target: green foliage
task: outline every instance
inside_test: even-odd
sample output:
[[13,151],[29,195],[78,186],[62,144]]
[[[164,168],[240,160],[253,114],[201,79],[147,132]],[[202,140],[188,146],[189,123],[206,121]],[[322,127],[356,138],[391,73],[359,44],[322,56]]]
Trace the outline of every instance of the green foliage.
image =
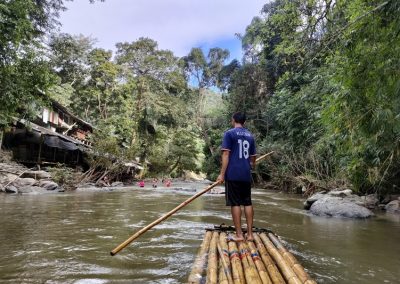
[[400,123],[399,117],[400,109],[400,20],[398,16],[400,9],[399,1],[352,1],[345,9],[346,20],[351,24],[349,29],[343,32],[343,45],[337,47],[337,52],[330,57],[330,68],[334,68],[335,72],[332,76],[332,81],[340,87],[335,95],[327,97],[328,105],[325,111],[325,121],[330,137],[335,139],[342,166],[347,169],[350,179],[356,187],[364,191],[373,190],[390,190],[398,188],[399,181],[398,168],[400,161],[399,153]]
[[12,1],[1,1],[0,6],[0,121],[0,127],[4,126],[11,120],[13,116],[27,116],[30,114],[24,112],[33,104],[42,104],[47,98],[45,94],[48,88],[54,84],[56,79],[50,67],[51,65],[48,61],[46,52],[44,47],[45,37],[51,31],[58,26],[57,18],[60,12],[65,10],[64,1],[60,0],[14,0]]
[[58,164],[54,167],[49,168],[52,178],[57,184],[67,190],[70,190],[75,189],[75,185],[79,174],[72,169],[64,166],[60,164]]
[[50,71],[47,62],[41,59],[40,54],[35,50],[28,48],[24,48],[23,54],[19,57],[14,59],[12,64],[5,64],[0,67],[0,126],[3,126],[7,124],[13,116],[21,116],[19,117],[29,116],[29,109],[25,106],[31,106],[33,101],[39,104],[44,102],[43,90],[51,86],[55,78]]
[[[226,64],[230,52],[220,48],[212,48],[205,54],[201,48],[193,48],[187,56],[178,59],[171,51],[160,49],[156,41],[144,37],[133,42],[118,43],[115,56],[109,51],[93,47],[93,38],[63,34],[48,34],[57,24],[58,13],[65,9],[62,0],[15,1],[0,2],[0,125],[5,126],[13,115],[27,116],[39,105],[45,104],[49,97],[62,103],[78,115],[95,125],[93,164],[111,169],[115,160],[129,160],[138,158],[149,166],[150,174],[179,175],[186,170],[205,171],[210,179],[215,179],[220,165],[219,148],[223,131],[229,128],[229,116],[236,111],[245,111],[248,117],[248,127],[254,132],[259,145],[259,152],[275,150],[277,154],[266,166],[261,166],[258,171],[259,177],[272,180],[281,187],[304,184],[304,179],[322,187],[351,183],[354,189],[364,192],[379,191],[384,192],[399,191],[400,140],[400,3],[395,0],[275,0],[264,5],[260,16],[254,18],[241,38],[244,54],[242,62],[234,60]],[[216,88],[224,92],[222,96],[209,90]],[[44,35],[48,35],[47,49]]]
[[84,35],[75,36],[68,34],[63,33],[59,34],[52,34],[49,41],[48,45],[51,51],[49,55],[51,65],[55,72],[60,78],[62,84],[69,83],[76,86],[83,83],[88,75],[89,53],[93,48],[94,40],[88,37],[82,36]]
[[268,169],[260,169],[264,176],[276,181],[296,180],[295,176],[307,176],[314,180],[331,181],[337,179],[341,185],[344,177],[359,192],[398,190],[400,181],[397,169],[399,165],[399,110],[400,22],[398,1],[343,0],[339,1],[277,0],[264,5],[261,17],[255,17],[242,38],[244,53],[244,64],[230,72],[226,72],[223,80],[228,91],[229,112],[245,110],[250,118],[249,125],[259,139],[261,151],[274,150],[278,153]]

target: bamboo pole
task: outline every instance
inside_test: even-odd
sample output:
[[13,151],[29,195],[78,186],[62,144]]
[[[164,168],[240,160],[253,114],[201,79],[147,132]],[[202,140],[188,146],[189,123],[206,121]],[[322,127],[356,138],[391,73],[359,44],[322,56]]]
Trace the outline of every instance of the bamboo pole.
[[[218,283],[221,284],[230,284],[227,278],[226,270],[224,266],[223,259],[220,254],[219,261],[219,274]],[[218,247],[218,252],[219,250],[219,244]]]
[[207,231],[204,236],[204,238],[195,260],[193,267],[188,279],[188,283],[192,284],[196,284],[200,283],[207,258],[207,256],[211,239],[212,235],[212,231]]
[[155,226],[160,223],[191,202],[198,197],[202,195],[213,188],[220,183],[218,182],[214,182],[214,183],[185,201],[178,206],[161,217],[143,228],[129,238],[111,251],[110,254],[113,256],[123,249],[124,248],[134,240],[136,239],[144,233]]
[[239,242],[239,244],[240,258],[241,258],[245,276],[247,283],[262,284],[261,278],[260,277],[251,257],[250,252],[245,242]]
[[206,283],[209,284],[217,284],[218,278],[218,260],[217,245],[219,237],[219,233],[218,231],[214,231],[212,237],[209,250],[208,257],[207,274]]
[[298,277],[293,270],[285,260],[264,232],[260,236],[263,242],[266,247],[269,254],[270,254],[277,264],[277,265],[285,278],[288,284],[301,284],[303,283]]
[[[222,283],[233,284],[233,281],[229,265],[227,264],[224,253],[223,252],[219,243],[217,243],[217,247],[219,255],[219,267],[220,271],[219,278],[219,282],[220,284]],[[229,260],[229,255],[228,258]]]
[[308,274],[304,269],[303,267],[297,260],[293,255],[293,254],[288,251],[278,239],[276,236],[269,232],[268,236],[269,238],[276,247],[278,249],[285,260],[293,270],[301,281],[304,283],[316,283]]
[[268,253],[258,234],[254,234],[254,239],[257,246],[258,251],[271,279],[273,284],[285,284],[285,281],[279,271],[274,262]]
[[[123,249],[133,241],[143,234],[156,225],[160,223],[188,204],[192,202],[195,199],[209,191],[217,185],[220,183],[217,181],[212,184],[203,190],[199,192],[176,207],[163,216],[146,226],[134,234],[126,240],[111,251],[110,254],[113,256]],[[272,151],[268,153],[264,155],[263,155],[256,159],[256,162],[259,162],[267,157],[273,153],[275,152],[273,151]]]
[[244,284],[246,283],[242,266],[239,256],[239,254],[237,246],[235,242],[230,242],[228,243],[230,259],[232,268],[233,280],[235,284]]
[[263,284],[272,284],[272,281],[269,276],[266,268],[264,264],[261,259],[256,247],[253,242],[249,241],[247,244],[250,250],[250,253],[253,261],[258,271],[258,272]]
[[221,232],[219,236],[219,238],[218,249],[221,261],[222,264],[226,273],[227,280],[229,284],[233,284],[234,282],[232,277],[230,261],[229,255],[229,251],[226,239],[226,233],[222,232]]
[[256,159],[256,162],[258,162],[269,156],[275,152],[273,151],[270,152],[266,154],[262,155]]

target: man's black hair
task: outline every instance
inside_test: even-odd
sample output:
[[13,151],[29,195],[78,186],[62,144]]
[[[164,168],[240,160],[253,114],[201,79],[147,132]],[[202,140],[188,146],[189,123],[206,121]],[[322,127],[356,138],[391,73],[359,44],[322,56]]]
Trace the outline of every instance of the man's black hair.
[[235,112],[237,113],[234,113],[232,117],[235,122],[243,125],[245,123],[246,119],[246,115],[244,113],[240,112]]

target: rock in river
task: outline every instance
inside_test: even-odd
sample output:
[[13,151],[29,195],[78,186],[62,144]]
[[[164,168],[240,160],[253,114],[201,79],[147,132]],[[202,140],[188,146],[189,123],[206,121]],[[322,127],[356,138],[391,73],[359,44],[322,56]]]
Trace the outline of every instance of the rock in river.
[[362,205],[369,209],[374,209],[378,206],[379,202],[378,196],[375,194],[368,194],[370,195],[362,196],[361,199],[364,204]]
[[29,186],[37,185],[38,181],[32,178],[19,178],[15,180],[12,184],[18,188],[20,187]]
[[329,195],[337,197],[350,197],[352,194],[352,190],[348,189],[344,189],[346,190],[333,190],[328,193]]
[[28,171],[22,174],[22,177],[25,178],[43,179],[49,179],[51,178],[51,174],[48,172],[41,170],[37,171]]
[[315,202],[320,199],[325,197],[326,195],[323,193],[315,193],[304,202],[304,209],[309,210],[314,202]]
[[8,185],[5,189],[5,192],[8,193],[18,193],[18,189],[16,187],[12,185]]
[[394,200],[392,201],[385,206],[386,211],[392,213],[400,213],[400,200]]
[[343,198],[331,196],[327,195],[319,199],[312,204],[310,210],[311,213],[318,216],[342,217],[349,218],[368,218],[374,215],[370,210],[366,208],[349,201]]
[[18,188],[18,192],[22,194],[39,194],[46,193],[47,191],[46,189],[41,187],[35,186],[25,186]]
[[47,190],[54,190],[58,188],[58,184],[52,181],[44,180],[39,182],[39,186],[45,188]]

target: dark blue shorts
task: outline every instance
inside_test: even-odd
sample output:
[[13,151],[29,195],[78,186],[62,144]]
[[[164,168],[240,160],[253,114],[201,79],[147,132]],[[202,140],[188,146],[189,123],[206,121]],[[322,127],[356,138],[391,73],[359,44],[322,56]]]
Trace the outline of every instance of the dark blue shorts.
[[225,184],[225,192],[226,206],[248,206],[252,205],[251,196],[251,184],[250,182],[238,181],[227,181],[226,179]]

